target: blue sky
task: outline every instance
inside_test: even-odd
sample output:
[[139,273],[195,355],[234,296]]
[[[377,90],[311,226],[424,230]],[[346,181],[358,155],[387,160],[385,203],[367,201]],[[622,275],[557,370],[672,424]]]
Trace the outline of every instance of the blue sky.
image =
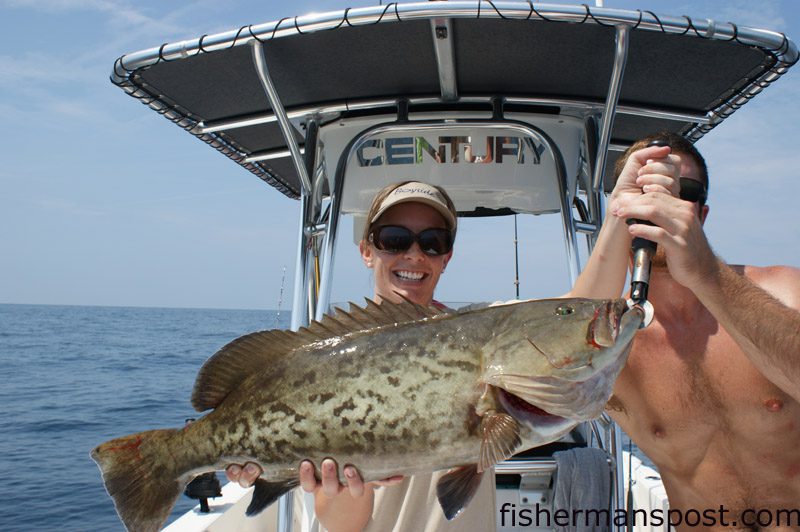
[[[277,308],[283,267],[288,268],[282,308],[290,307],[298,205],[112,86],[108,79],[114,59],[123,54],[169,42],[301,14],[368,5],[375,2],[292,1],[174,2],[107,0],[0,0],[0,119],[3,125],[0,151],[0,303],[79,304],[235,308]],[[796,157],[800,131],[800,74],[797,67],[699,142],[712,172],[711,212],[706,229],[717,253],[732,263],[800,265],[800,230],[795,203],[800,194]],[[447,301],[506,299],[513,296],[513,220],[505,218],[484,223],[464,222],[455,258],[441,282],[438,298]],[[605,7],[649,9],[662,14],[702,17],[780,31],[800,40],[800,19],[796,2],[789,0],[671,2],[606,0]],[[547,297],[567,290],[562,244],[555,223],[536,219],[536,225],[521,219],[522,296]],[[371,294],[371,280],[358,260],[355,247],[347,245],[338,252],[340,271],[332,299],[352,299]]]

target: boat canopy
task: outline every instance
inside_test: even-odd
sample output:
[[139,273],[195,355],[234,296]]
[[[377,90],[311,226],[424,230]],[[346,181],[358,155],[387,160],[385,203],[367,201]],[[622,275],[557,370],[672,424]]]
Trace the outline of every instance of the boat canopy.
[[[795,45],[782,34],[703,19],[661,16],[648,12],[522,2],[460,1],[450,2],[397,3],[294,17],[173,43],[122,56],[115,62],[111,79],[116,85],[213,147],[291,198],[300,197],[304,181],[293,162],[274,107],[264,90],[249,45],[257,40],[300,150],[305,142],[304,125],[313,116],[322,124],[345,118],[394,113],[400,101],[409,116],[425,112],[483,112],[489,119],[500,101],[503,110],[578,117],[596,116],[601,121],[614,77],[619,76],[619,91],[613,127],[603,144],[611,150],[603,167],[606,191],[610,188],[609,170],[619,153],[633,141],[655,131],[670,130],[695,141],[779,77],[799,58]],[[615,71],[617,33],[622,26],[629,29],[624,75]]]

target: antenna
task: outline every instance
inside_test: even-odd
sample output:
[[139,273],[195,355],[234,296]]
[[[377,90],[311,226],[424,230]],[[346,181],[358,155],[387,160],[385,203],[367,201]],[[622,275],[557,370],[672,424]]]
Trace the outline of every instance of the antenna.
[[285,282],[286,266],[284,265],[283,269],[281,285],[279,296],[278,307],[276,317],[276,323],[280,315],[282,304],[284,290]]
[[517,219],[517,215],[515,212],[514,217],[514,238],[515,260],[515,281],[514,281],[516,293],[516,299],[519,299],[520,294],[519,289],[520,282],[519,281],[519,263],[518,240]]

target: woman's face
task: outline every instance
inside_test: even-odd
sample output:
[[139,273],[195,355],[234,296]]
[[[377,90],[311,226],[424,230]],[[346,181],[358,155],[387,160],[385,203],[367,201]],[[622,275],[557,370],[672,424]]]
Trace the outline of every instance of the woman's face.
[[[360,249],[365,265],[374,270],[376,301],[386,300],[400,303],[402,299],[397,293],[414,302],[423,305],[429,305],[433,299],[434,290],[445,267],[452,255],[452,250],[445,255],[433,256],[425,254],[416,241],[408,250],[397,253],[389,253],[376,249],[374,245],[362,239]],[[406,227],[415,233],[431,228],[446,228],[445,219],[433,208],[422,203],[409,202],[396,205],[387,210],[373,225],[394,225]]]

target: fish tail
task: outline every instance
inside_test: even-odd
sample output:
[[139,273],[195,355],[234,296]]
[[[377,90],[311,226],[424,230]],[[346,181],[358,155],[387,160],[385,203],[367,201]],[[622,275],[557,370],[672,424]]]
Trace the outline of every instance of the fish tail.
[[168,517],[186,483],[175,470],[175,465],[169,451],[170,439],[180,431],[173,429],[162,429],[143,432],[111,440],[100,445],[91,452],[91,456],[100,468],[106,489],[113,500],[118,514],[128,530],[139,532],[157,531]]

